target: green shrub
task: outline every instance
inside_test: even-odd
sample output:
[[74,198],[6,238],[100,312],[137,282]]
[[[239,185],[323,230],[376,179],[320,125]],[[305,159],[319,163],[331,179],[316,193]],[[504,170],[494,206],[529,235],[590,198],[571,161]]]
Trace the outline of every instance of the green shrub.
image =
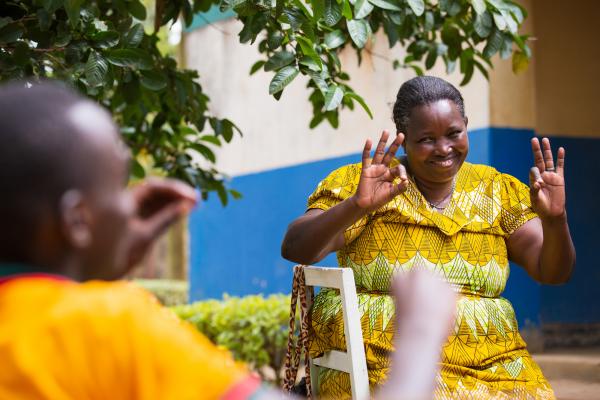
[[[172,308],[179,317],[190,322],[215,343],[230,350],[235,358],[248,364],[261,374],[264,379],[279,385],[279,373],[285,356],[287,345],[290,303],[290,295],[276,294],[265,298],[261,295],[255,295],[243,297],[234,297],[224,296],[223,300],[209,300],[197,302],[189,305],[183,305]],[[270,376],[266,376],[269,370],[271,371]]]
[[161,279],[138,279],[133,281],[154,294],[163,306],[174,306],[187,303],[188,301],[189,284],[185,281]]

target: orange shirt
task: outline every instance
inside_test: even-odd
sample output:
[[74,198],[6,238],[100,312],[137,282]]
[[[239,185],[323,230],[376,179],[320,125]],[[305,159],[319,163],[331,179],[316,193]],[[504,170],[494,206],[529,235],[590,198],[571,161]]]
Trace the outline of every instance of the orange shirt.
[[37,276],[22,276],[0,283],[0,399],[162,399],[205,399],[230,398],[233,393],[247,393],[259,387],[258,379],[250,376],[246,368],[233,360],[229,353],[215,346],[189,324],[181,321],[169,310],[160,306],[150,294],[132,284],[124,282],[90,282],[81,284],[69,281]]

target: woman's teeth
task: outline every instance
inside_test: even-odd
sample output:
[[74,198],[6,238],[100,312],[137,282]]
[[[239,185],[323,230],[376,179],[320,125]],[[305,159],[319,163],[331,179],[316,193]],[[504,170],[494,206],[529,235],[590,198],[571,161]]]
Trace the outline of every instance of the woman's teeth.
[[432,161],[432,162],[434,165],[442,167],[448,167],[452,165],[453,161],[452,157],[451,159]]

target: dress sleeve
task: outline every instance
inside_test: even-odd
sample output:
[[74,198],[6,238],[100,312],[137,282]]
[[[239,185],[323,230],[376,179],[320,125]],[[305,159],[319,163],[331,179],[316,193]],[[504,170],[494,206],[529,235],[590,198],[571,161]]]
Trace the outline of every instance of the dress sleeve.
[[507,238],[521,226],[528,221],[538,216],[532,208],[530,197],[530,188],[513,176],[506,174],[501,174],[502,183],[501,190],[501,228]]
[[[350,164],[342,167],[332,172],[324,179],[320,182],[314,192],[309,196],[307,209],[315,209],[326,210],[334,206],[353,195],[357,188],[360,177],[361,169],[361,164]],[[368,222],[368,216],[364,216],[346,229],[344,234],[345,238],[345,243],[348,244],[359,236]]]

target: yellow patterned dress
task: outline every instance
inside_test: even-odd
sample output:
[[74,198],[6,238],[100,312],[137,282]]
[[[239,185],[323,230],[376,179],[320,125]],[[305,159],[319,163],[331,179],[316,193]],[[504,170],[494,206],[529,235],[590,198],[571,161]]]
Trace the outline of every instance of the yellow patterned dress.
[[[457,174],[455,188],[451,201],[442,213],[433,210],[412,181],[404,193],[386,205],[358,221],[345,231],[345,247],[337,253],[339,265],[353,268],[359,297],[359,307],[370,381],[372,387],[384,381],[389,367],[389,353],[392,349],[394,305],[389,293],[390,278],[395,273],[419,267],[434,271],[444,277],[460,295],[455,326],[443,349],[441,369],[437,379],[435,399],[554,399],[553,391],[527,350],[526,345],[519,333],[514,311],[509,301],[501,297],[509,274],[506,240],[519,226],[536,216],[531,207],[528,187],[510,175],[503,174],[491,167],[465,162]],[[312,312],[312,331],[310,349],[312,357],[332,349],[345,350],[340,298],[334,290],[322,290],[316,297]],[[354,164],[339,168],[322,181],[309,199],[307,208],[326,210],[352,195],[359,181],[361,164]],[[321,398],[343,399],[351,397],[348,374],[324,369],[318,378]]]

